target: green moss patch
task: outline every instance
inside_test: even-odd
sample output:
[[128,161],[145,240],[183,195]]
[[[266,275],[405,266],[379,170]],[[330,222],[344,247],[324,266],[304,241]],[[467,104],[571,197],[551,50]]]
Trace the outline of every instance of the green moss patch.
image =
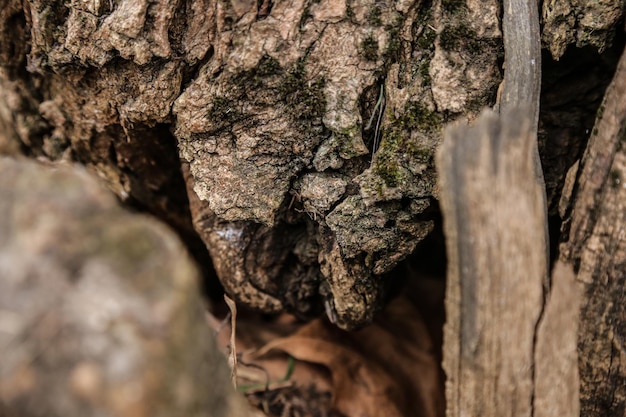
[[284,69],[274,57],[264,56],[255,68],[238,74],[232,78],[233,89],[230,93],[228,98],[218,99],[213,108],[216,116],[223,115],[226,104],[230,104],[227,100],[236,101],[245,101],[257,106],[276,106],[282,102],[285,106],[285,110],[300,122],[321,117],[325,110],[326,103],[323,91],[325,80],[322,76],[311,80],[306,71],[305,58],[300,59],[290,67]]
[[396,123],[406,129],[412,130],[416,129],[425,132],[433,132],[440,129],[443,119],[440,114],[430,110],[422,104],[418,102],[408,102],[406,105],[402,116],[394,121]]
[[380,7],[376,6],[373,6],[369,11],[367,18],[367,20],[370,25],[377,26],[382,26],[382,22],[381,15],[382,13]]
[[480,42],[476,38],[477,36],[475,31],[465,24],[463,23],[456,25],[449,25],[445,26],[439,37],[440,46],[445,50],[450,51],[454,50],[467,49],[469,52],[476,53],[480,52],[481,48]]
[[364,58],[369,61],[376,61],[378,58],[378,42],[371,34],[364,38],[361,44],[361,53]]
[[441,5],[444,11],[448,13],[453,15],[465,13],[467,9],[467,6],[465,0],[442,0]]
[[393,118],[390,124],[383,129],[381,144],[377,152],[374,167],[374,172],[383,179],[387,187],[398,187],[407,177],[407,171],[403,166],[409,163],[431,163],[433,150],[411,139],[411,130],[418,130],[428,135],[435,134],[441,129],[443,118],[440,114],[430,110],[418,102],[408,102],[401,117]]
[[420,56],[419,60],[414,63],[416,72],[422,82],[422,86],[429,87],[432,83],[430,72],[430,64],[434,55],[435,49],[435,42],[438,35],[431,24],[432,16],[431,9],[432,5],[428,2],[421,6],[416,20],[414,24],[413,32],[418,34],[416,38],[413,42],[413,50],[419,52]]
[[278,87],[279,95],[289,107],[295,118],[299,120],[304,120],[322,117],[324,113],[326,103],[323,89],[325,85],[325,78],[319,78],[313,81],[309,81],[306,72],[304,59],[299,59],[294,66],[287,70]]
[[390,64],[393,62],[397,61],[401,46],[400,35],[400,30],[404,22],[404,18],[402,15],[398,15],[396,19],[394,24],[386,25],[385,29],[388,35],[388,42],[385,50],[383,54],[384,59],[386,64]]

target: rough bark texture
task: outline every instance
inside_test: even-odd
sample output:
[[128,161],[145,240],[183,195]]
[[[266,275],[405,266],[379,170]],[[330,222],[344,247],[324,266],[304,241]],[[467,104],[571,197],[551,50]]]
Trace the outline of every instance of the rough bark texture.
[[[502,75],[503,41],[500,27],[515,29],[515,22],[498,20],[507,4],[530,5],[525,2],[488,0],[302,0],[290,1],[216,0],[58,0],[0,0],[0,153],[81,162],[102,177],[122,201],[152,212],[173,226],[202,260],[206,244],[225,289],[241,303],[270,313],[285,309],[307,318],[324,310],[339,327],[352,328],[368,322],[383,303],[389,283],[387,273],[433,229],[439,194],[432,156],[441,139],[443,125],[460,117],[474,119],[482,107],[493,105]],[[568,169],[581,156],[596,108],[625,41],[614,29],[624,14],[624,1],[542,1],[541,40],[553,57],[543,56],[542,102],[538,133],[551,215],[572,217],[563,230],[563,259],[579,267],[579,279],[587,282],[580,329],[582,409],[588,415],[624,414],[624,287],[624,252],[623,69],[608,93],[579,172],[569,170],[567,196],[558,202]],[[531,99],[510,83],[503,90],[504,103]],[[537,25],[527,34],[518,39],[536,41]],[[533,316],[513,325],[524,325],[527,337]],[[520,68],[507,59],[507,76]],[[519,393],[527,398],[526,378]],[[542,342],[538,332],[534,360]],[[572,208],[569,196],[573,189],[576,204]],[[528,86],[536,93],[536,78]]]
[[574,44],[578,47],[591,45],[602,51],[611,44],[615,33],[614,28],[616,24],[624,14],[624,2],[620,0],[606,0],[589,2],[582,0],[547,0],[542,3],[542,18],[544,25],[542,36],[543,44],[551,53],[554,58],[558,60],[563,55],[570,44]]
[[164,225],[146,216],[131,214],[121,208],[112,194],[82,168],[41,166],[32,161],[11,160],[3,157],[0,161],[0,315],[0,416],[133,416],[247,416],[242,396],[237,397],[229,382],[229,369],[207,326],[197,284],[198,272],[177,237]]
[[[493,104],[500,77],[497,60],[502,51],[496,0],[487,2],[373,1],[309,1],[262,3],[250,1],[68,2],[6,2],[0,22],[15,35],[4,39],[3,89],[9,94],[2,107],[23,119],[5,121],[9,137],[16,138],[29,153],[55,159],[64,155],[93,166],[122,198],[138,201],[181,229],[190,228],[180,178],[172,167],[176,159],[168,127],[172,126],[181,156],[189,165],[194,223],[216,262],[216,269],[228,292],[246,304],[269,312],[287,309],[306,317],[325,308],[330,318],[343,328],[366,324],[382,304],[387,285],[381,277],[414,249],[432,228],[435,177],[431,155],[440,139],[442,123],[462,114],[473,115],[483,106]],[[14,141],[4,139],[4,148],[15,151]],[[229,261],[226,253],[238,256],[240,261]]]
[[531,117],[518,111],[506,113],[500,118],[492,113],[485,113],[473,128],[462,124],[446,130],[446,136],[438,154],[438,168],[448,256],[448,275],[446,299],[446,324],[444,328],[444,356],[443,365],[446,375],[447,416],[475,415],[488,416],[514,415],[519,416],[532,416],[535,393],[534,357],[537,327],[543,311],[544,291],[547,275],[547,241],[545,231],[545,205],[543,185],[536,176],[535,153],[536,140]]
[[[152,45],[164,22],[154,22],[169,15],[155,6],[142,17],[140,12],[126,10],[128,6],[119,5],[122,13],[109,13],[108,7],[117,5],[112,2],[34,2],[29,4],[5,0],[0,11],[0,30],[4,35],[0,40],[0,83],[5,129],[0,135],[0,149],[21,150],[28,155],[53,160],[74,160],[92,168],[124,202],[151,212],[172,225],[199,256],[203,252],[202,243],[193,231],[175,141],[170,132],[172,102],[180,92],[183,66],[180,61],[156,62],[155,56],[150,63],[139,65],[145,58],[135,58],[131,53],[130,44],[147,41],[132,36],[130,27],[140,22],[155,30],[145,29]],[[127,36],[122,36],[113,29],[122,31],[122,21],[128,23]],[[137,49],[143,54],[160,49],[155,47]],[[106,14],[110,18],[98,17],[98,13]]]
[[[205,202],[193,215],[204,222],[198,228],[209,247],[225,287],[240,300],[271,312],[286,308],[303,315],[314,313],[321,306],[317,298],[321,293],[328,317],[343,328],[367,323],[381,305],[386,285],[379,277],[398,263],[432,228],[428,209],[432,204],[434,177],[431,155],[439,139],[442,122],[454,114],[471,111],[467,107],[489,104],[499,78],[496,68],[499,34],[494,3],[460,5],[454,15],[439,5],[419,2],[321,2],[276,3],[267,17],[251,6],[222,15],[225,22],[229,15],[233,31],[217,33],[213,57],[175,103],[176,133],[183,158],[188,161],[196,195]],[[482,16],[480,31],[463,25],[464,34],[458,33],[464,15],[471,12]],[[471,56],[463,54],[464,42],[475,42],[477,52]],[[486,66],[487,76],[471,73]]]
[[[269,312],[286,309],[306,317],[325,308],[329,317],[342,328],[365,324],[381,306],[388,284],[382,276],[410,253],[432,228],[437,195],[432,156],[441,136],[441,125],[462,115],[472,119],[483,106],[494,104],[497,86],[501,80],[502,37],[498,16],[502,5],[497,0],[331,1],[257,2],[249,0],[110,1],[3,1],[0,10],[0,88],[1,152],[22,152],[54,160],[66,157],[83,163],[97,171],[121,198],[149,210],[175,226],[188,242],[198,243],[190,219],[212,255],[223,285],[238,301]],[[603,10],[615,11],[603,26],[604,41],[590,43],[604,49],[622,7],[603,4],[582,6],[587,16],[605,16]],[[180,156],[189,165],[187,187],[193,204],[191,216],[178,163]],[[553,174],[553,195],[557,195],[567,164],[560,164]],[[543,31],[553,33],[560,21],[545,19]],[[547,142],[561,128],[547,129]],[[227,253],[246,260],[231,261]],[[559,47],[575,41],[568,37]]]
[[561,257],[575,265],[578,272],[577,279],[585,284],[585,294],[581,312],[579,339],[581,382],[581,414],[586,415],[625,415],[626,407],[626,311],[624,304],[626,281],[626,120],[626,55],[622,55],[618,68],[597,114],[596,124],[592,132],[588,147],[581,161],[580,170],[575,181],[573,198],[563,232],[565,239],[561,246]]

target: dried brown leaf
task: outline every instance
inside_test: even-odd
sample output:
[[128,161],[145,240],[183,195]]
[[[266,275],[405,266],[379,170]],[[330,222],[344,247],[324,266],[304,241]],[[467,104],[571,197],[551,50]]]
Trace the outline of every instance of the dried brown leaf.
[[325,365],[331,372],[332,377],[334,400],[334,405],[339,411],[348,416],[388,417],[403,416],[393,398],[398,389],[393,380],[381,369],[374,363],[368,363],[367,359],[351,349],[342,346],[332,341],[326,341],[310,337],[294,335],[271,343],[264,348],[262,352],[274,349],[279,349],[299,360]]
[[259,356],[274,350],[284,351],[298,360],[322,365],[330,371],[335,409],[348,416],[386,417],[390,416],[439,417],[444,415],[444,409],[441,370],[430,337],[418,311],[408,300],[401,298],[393,303],[374,324],[360,331],[351,333],[339,330],[325,321],[316,320],[304,326],[293,335],[271,342],[258,352]]

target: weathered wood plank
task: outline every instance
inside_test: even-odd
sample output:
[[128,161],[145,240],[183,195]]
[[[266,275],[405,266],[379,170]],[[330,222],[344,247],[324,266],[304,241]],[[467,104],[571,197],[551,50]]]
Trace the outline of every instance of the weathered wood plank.
[[[539,14],[536,2],[523,0],[504,0],[502,22],[505,55],[504,70],[504,78],[499,102],[497,109],[504,113],[521,108],[526,108],[531,120],[531,132],[536,138],[538,126],[541,83],[541,50]],[[536,139],[533,143],[533,158],[535,166],[535,176],[543,184],[544,180],[537,142]]]
[[534,417],[573,416],[580,416],[578,357],[577,344],[578,333],[579,311],[582,294],[582,286],[576,281],[576,277],[570,265],[558,260],[552,272],[551,279],[552,285],[537,332],[535,355],[535,382]]
[[505,68],[503,89],[501,94],[500,107],[503,112],[521,105],[529,107],[531,117],[532,127],[536,132],[539,113],[539,103],[541,83],[541,52],[539,16],[536,2],[523,0],[504,0],[502,21],[505,56]]
[[547,280],[545,209],[542,184],[535,175],[534,153],[536,148],[533,120],[524,111],[508,111],[501,118],[491,112],[483,113],[474,128],[463,124],[448,128],[437,156],[437,166],[440,178],[440,192],[448,250],[448,284],[446,298],[447,322],[444,329],[444,368],[446,376],[447,416],[531,416],[534,396],[534,359],[536,330],[543,310],[544,284]]

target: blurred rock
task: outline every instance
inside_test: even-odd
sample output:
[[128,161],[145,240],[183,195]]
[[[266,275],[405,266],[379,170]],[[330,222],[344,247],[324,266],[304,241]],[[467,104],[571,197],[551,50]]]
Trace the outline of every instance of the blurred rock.
[[230,385],[230,373],[224,357],[217,349],[206,323],[197,287],[197,271],[177,237],[167,227],[147,216],[127,212],[119,206],[115,197],[84,169],[61,166],[48,167],[29,161],[0,158],[0,326],[0,416],[114,416],[118,417],[169,416],[243,416],[246,408]]

